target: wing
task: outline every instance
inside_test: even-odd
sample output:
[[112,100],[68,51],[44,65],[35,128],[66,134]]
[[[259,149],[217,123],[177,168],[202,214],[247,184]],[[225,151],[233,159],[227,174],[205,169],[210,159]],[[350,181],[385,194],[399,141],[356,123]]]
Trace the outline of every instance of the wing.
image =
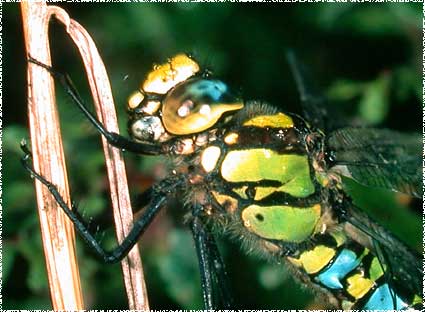
[[422,196],[421,163],[421,151],[422,147],[420,135],[416,134],[405,134],[385,129],[355,128],[343,128],[330,134],[327,139],[327,152],[329,156],[332,169],[343,175],[353,179],[359,183],[367,186],[380,187],[408,194],[419,198]]
[[390,283],[394,281],[406,288],[410,290],[411,293],[422,294],[422,279],[423,275],[422,268],[422,262],[419,254],[407,246],[387,230],[376,223],[368,216],[359,209],[350,203],[344,210],[343,218],[354,227],[351,236],[367,236],[371,243],[369,247],[374,251],[385,270],[386,278]]
[[299,93],[304,116],[311,125],[319,129],[326,130],[327,122],[327,113],[324,105],[325,99],[322,94],[316,90],[315,86],[309,78],[304,66],[297,59],[293,51],[288,51],[286,55],[290,67]]

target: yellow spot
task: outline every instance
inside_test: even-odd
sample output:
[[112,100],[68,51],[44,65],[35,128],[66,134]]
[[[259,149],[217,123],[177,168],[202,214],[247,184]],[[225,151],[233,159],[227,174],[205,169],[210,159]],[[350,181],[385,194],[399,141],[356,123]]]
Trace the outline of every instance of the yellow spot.
[[347,289],[348,293],[352,295],[353,297],[357,299],[361,298],[373,287],[374,283],[372,280],[365,278],[360,274],[356,274],[352,276],[351,276],[347,279],[348,285]]
[[212,192],[212,193],[217,202],[224,208],[229,212],[232,213],[237,210],[238,205],[238,201],[234,198],[228,195],[217,193],[219,192],[213,191]]
[[421,304],[422,302],[422,298],[419,296],[415,294],[412,302],[412,305]]
[[383,268],[383,266],[385,270],[385,266],[382,265],[377,257],[374,257],[371,263],[370,270],[370,277],[372,281],[375,281],[384,274]]
[[337,247],[341,246],[346,240],[346,237],[342,231],[335,231],[337,232],[332,232],[330,233],[333,237],[337,243]]
[[354,303],[354,302],[349,301],[347,300],[343,300],[342,303],[342,309],[345,310],[351,310]]
[[150,72],[147,78],[142,85],[142,89],[146,92],[152,93],[163,94],[167,93],[170,89],[179,83],[187,79],[192,76],[200,70],[199,66],[194,60],[190,58],[185,54],[179,54],[174,57],[164,64],[159,65],[154,67],[154,70]]
[[202,154],[201,159],[201,164],[205,171],[207,172],[211,172],[215,167],[220,156],[221,152],[220,148],[216,146],[210,146],[205,149]]
[[150,115],[152,115],[156,113],[159,109],[161,104],[160,101],[151,101],[153,100],[149,101],[142,107],[142,111],[147,114]]
[[135,91],[129,96],[128,101],[128,108],[130,109],[134,109],[138,107],[142,101],[143,101],[144,97],[143,93],[139,91]]
[[324,267],[332,260],[335,255],[335,249],[326,246],[320,245],[311,250],[307,251],[301,254],[300,259],[292,258],[288,258],[291,262],[298,266],[302,266],[308,274],[313,274],[320,271]]
[[275,192],[284,192],[289,193],[292,191],[288,189],[288,184],[284,184],[279,187],[255,187],[255,195],[254,199],[258,201],[274,193]]
[[275,187],[256,187],[255,190],[256,190],[254,199],[258,201],[266,197],[274,192],[279,191],[279,188]]
[[230,133],[224,138],[224,142],[229,145],[232,145],[237,143],[238,139],[238,134],[234,132],[231,133]]
[[328,177],[324,174],[317,171],[316,170],[316,175],[315,173],[316,179],[319,183],[320,184],[324,187],[326,187],[328,186],[330,181]]
[[292,118],[287,115],[282,113],[277,113],[279,114],[271,115],[265,115],[257,116],[247,121],[242,125],[247,126],[253,126],[263,128],[267,127],[274,128],[289,128],[294,126]]
[[189,138],[179,141],[179,145],[178,143],[175,152],[178,154],[182,155],[186,155],[190,154],[194,152],[194,147],[193,140],[190,138]]
[[246,191],[248,187],[247,186],[243,186],[239,188],[233,188],[232,190],[236,193],[242,198],[244,199],[248,199],[247,194],[246,196]]

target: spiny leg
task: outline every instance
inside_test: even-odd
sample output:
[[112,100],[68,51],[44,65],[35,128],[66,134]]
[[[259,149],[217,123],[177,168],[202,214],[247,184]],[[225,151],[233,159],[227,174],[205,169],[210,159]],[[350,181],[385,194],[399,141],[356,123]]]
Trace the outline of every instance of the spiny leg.
[[208,256],[205,238],[202,236],[200,227],[201,227],[200,223],[195,219],[191,223],[191,228],[195,243],[198,260],[201,276],[201,286],[203,295],[204,307],[206,310],[215,309],[214,300],[213,281],[211,269],[211,265],[210,260]]
[[197,254],[201,278],[201,285],[203,294],[204,308],[208,310],[212,309],[216,309],[220,307],[218,301],[217,303],[214,288],[220,293],[218,295],[224,308],[231,308],[233,305],[233,299],[230,292],[227,274],[220,254],[214,239],[210,232],[205,227],[199,217],[194,217],[190,224],[195,244]]
[[47,70],[55,79],[59,81],[67,93],[72,99],[73,101],[95,128],[107,139],[108,143],[115,147],[139,154],[154,155],[162,154],[164,149],[161,145],[146,144],[133,141],[125,137],[113,132],[109,132],[103,125],[87,108],[83,100],[76,89],[68,75],[55,71],[52,67],[42,63],[29,56],[28,61],[41,67]]
[[207,237],[207,242],[208,248],[211,254],[211,257],[213,261],[214,272],[216,276],[217,282],[217,287],[220,294],[224,308],[231,308],[234,306],[234,302],[231,290],[229,285],[230,285],[228,276],[223,260],[219,251],[216,243],[212,235],[207,231],[208,236]]
[[163,180],[164,188],[156,193],[157,196],[152,196],[152,199],[149,205],[141,216],[135,221],[131,230],[124,240],[116,247],[111,251],[106,251],[89,231],[85,223],[81,219],[78,213],[75,212],[73,207],[69,207],[64,200],[56,186],[47,180],[35,171],[30,163],[31,154],[25,143],[21,143],[21,147],[24,152],[24,155],[21,159],[22,164],[31,175],[47,187],[54,198],[65,213],[74,224],[77,230],[86,242],[105,263],[114,263],[118,262],[124,258],[137,242],[140,237],[163,206],[166,203],[167,199],[166,193],[175,189],[182,181],[172,179],[172,181]]

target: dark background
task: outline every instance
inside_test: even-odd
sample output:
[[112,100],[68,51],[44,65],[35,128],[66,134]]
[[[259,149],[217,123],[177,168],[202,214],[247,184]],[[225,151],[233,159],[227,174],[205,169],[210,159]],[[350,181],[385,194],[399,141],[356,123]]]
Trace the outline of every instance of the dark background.
[[[85,27],[95,40],[110,75],[122,132],[126,129],[125,105],[127,96],[135,89],[154,63],[159,63],[179,52],[191,52],[246,99],[259,99],[267,101],[287,111],[300,112],[298,96],[284,56],[286,48],[294,49],[298,58],[307,66],[316,84],[330,99],[330,110],[338,112],[348,124],[377,126],[419,133],[421,116],[421,4],[384,4],[370,5],[338,4],[245,5],[239,4],[60,4],[71,16]],[[15,4],[3,4],[3,74],[4,79],[3,152],[3,309],[51,309],[45,270],[32,182],[19,163],[21,138],[28,138],[25,74],[26,67],[19,7]],[[151,308],[198,308],[202,307],[193,243],[182,221],[183,211],[177,207],[172,207],[162,213],[143,238],[143,258]],[[109,228],[111,217],[99,136],[59,89],[58,98],[67,155],[73,196],[88,219],[92,218],[93,231],[99,225],[98,235],[108,246],[113,240]],[[236,244],[221,241],[238,308],[317,308],[324,307],[307,290],[295,284],[284,267],[270,264],[239,252]],[[420,218],[414,209],[419,203],[403,196],[380,190],[352,186],[355,200],[410,245],[420,248]],[[79,240],[78,253],[86,304],[88,308],[127,308],[119,266],[102,266]],[[70,41],[57,23],[52,23],[51,31],[53,62],[56,69],[69,73],[84,98],[91,103],[81,63]],[[135,194],[157,179],[165,169],[160,161],[127,155],[129,178]]]

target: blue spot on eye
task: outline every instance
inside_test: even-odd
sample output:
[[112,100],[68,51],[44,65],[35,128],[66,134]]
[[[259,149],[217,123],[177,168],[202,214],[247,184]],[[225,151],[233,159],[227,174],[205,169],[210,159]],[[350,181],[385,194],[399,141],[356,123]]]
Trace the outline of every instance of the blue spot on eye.
[[325,271],[316,277],[317,280],[327,287],[333,289],[342,289],[343,287],[340,281],[343,278],[351,271],[359,265],[360,261],[354,252],[347,249],[343,249],[340,253],[330,267]]
[[[391,290],[388,284],[383,284],[375,290],[363,308],[363,309],[368,310],[399,310],[404,308],[408,306],[408,304],[404,302],[396,295],[395,295],[393,290]],[[396,306],[394,308],[394,302]]]
[[208,97],[212,99],[214,101],[219,101],[222,96],[222,95],[226,93],[228,89],[226,84],[220,81],[216,80],[201,80],[194,83],[194,84],[189,87],[189,92],[195,96],[196,97]]

